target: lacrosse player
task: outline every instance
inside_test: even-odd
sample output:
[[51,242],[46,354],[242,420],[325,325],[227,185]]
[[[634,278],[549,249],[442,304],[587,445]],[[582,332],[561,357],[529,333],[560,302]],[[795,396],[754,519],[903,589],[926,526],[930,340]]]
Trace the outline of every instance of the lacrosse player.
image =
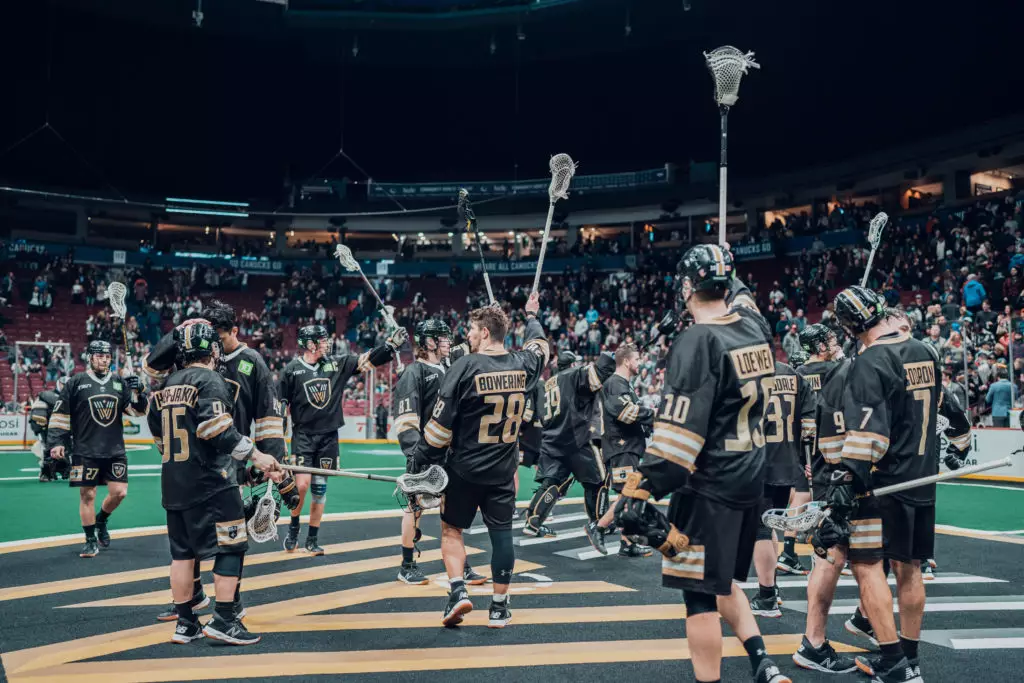
[[543,524],[557,502],[568,490],[574,478],[583,485],[586,514],[592,523],[599,518],[599,499],[606,477],[601,451],[593,442],[601,437],[600,427],[593,424],[596,401],[604,381],[614,372],[614,363],[610,354],[602,354],[597,362],[578,367],[580,357],[570,351],[562,351],[557,358],[558,373],[544,383],[544,411],[541,417],[543,429],[536,479],[539,485],[527,508],[523,534],[538,537],[554,537],[556,533]]
[[69,377],[59,377],[53,390],[46,389],[41,392],[31,406],[30,419],[30,425],[37,439],[32,448],[32,452],[36,455],[40,463],[39,482],[49,482],[57,479],[58,474],[64,479],[68,479],[71,465],[68,459],[54,460],[46,449],[47,429],[50,417],[59,398],[59,396]]
[[[539,377],[534,386],[528,387],[526,407],[524,411],[524,416],[519,435],[519,467],[534,468],[539,460],[543,429],[541,418],[543,407],[544,386]],[[519,472],[517,467],[514,483],[517,496],[520,484]],[[523,514],[517,507],[512,520],[519,520]]]
[[[342,401],[344,386],[354,374],[389,363],[408,336],[406,330],[400,327],[391,332],[385,343],[361,355],[352,354],[328,356],[331,341],[326,329],[320,325],[307,325],[298,329],[298,342],[302,355],[292,360],[282,371],[279,396],[290,411],[293,426],[292,453],[296,465],[331,470],[338,469],[338,430],[344,423]],[[296,473],[295,479],[298,486],[299,502],[291,511],[289,530],[283,544],[286,551],[293,552],[297,547],[301,511],[307,490],[311,490],[310,521],[304,550],[315,556],[323,555],[325,551],[318,543],[318,532],[326,500],[327,480],[325,476]]]
[[[407,471],[413,472],[411,461],[422,438],[422,431],[430,417],[446,370],[444,362],[448,357],[451,349],[451,332],[447,324],[438,319],[428,319],[415,324],[413,338],[416,361],[406,368],[400,377],[393,396],[393,410],[396,416],[395,425],[398,441],[407,459]],[[413,557],[416,543],[420,537],[419,520],[422,510],[406,511],[403,516],[401,529],[402,549],[402,563],[397,579],[408,584],[425,585],[430,581],[419,569]],[[486,577],[475,572],[467,561],[463,573],[466,583],[476,585],[486,583]]]
[[442,555],[449,578],[450,593],[441,622],[446,626],[456,626],[473,607],[463,577],[466,556],[462,530],[469,528],[479,509],[492,543],[491,571],[494,587],[488,625],[493,628],[505,627],[511,619],[508,591],[515,559],[511,530],[515,504],[514,478],[517,466],[519,430],[525,416],[528,392],[549,360],[549,346],[536,316],[540,298],[534,292],[525,306],[527,317],[526,336],[522,352],[507,352],[503,345],[510,321],[502,309],[490,306],[471,311],[471,326],[468,336],[471,353],[456,361],[445,375],[430,421],[426,425],[412,465],[418,471],[430,464],[445,461],[449,480],[442,508]]
[[[219,333],[203,321],[184,327],[177,336],[181,369],[170,374],[162,388],[153,393],[148,423],[162,457],[162,504],[166,511],[168,536],[172,559],[170,575],[177,625],[171,642],[187,643],[205,636],[231,645],[249,645],[259,642],[260,636],[248,632],[241,620],[237,589],[248,541],[242,498],[234,477],[236,463],[251,460],[254,466],[269,474],[280,470],[275,456],[258,451],[250,438],[238,433],[231,414],[236,399],[214,367],[219,350]],[[193,610],[194,565],[212,556],[217,601],[213,617],[202,628]]]
[[[651,443],[638,470],[628,475],[616,511],[616,521],[628,535],[642,535],[662,553],[662,585],[682,590],[687,613],[686,630],[697,682],[719,683],[723,639],[718,615],[723,615],[748,653],[755,683],[790,683],[770,658],[746,597],[735,581],[746,581],[759,526],[764,480],[765,453],[761,425],[767,396],[774,386],[775,362],[768,325],[757,311],[747,290],[736,279],[730,252],[716,245],[698,245],[686,251],[677,268],[682,281],[681,297],[696,322],[675,339],[668,354],[665,382]],[[671,494],[668,520],[648,500]]]
[[[869,620],[882,654],[877,658],[856,657],[856,666],[880,683],[921,683],[918,648],[925,597],[920,565],[934,554],[935,485],[923,486],[881,497],[856,498],[877,486],[900,483],[938,473],[936,450],[940,368],[937,358],[923,344],[888,324],[884,300],[872,290],[855,286],[843,290],[834,301],[837,319],[851,335],[856,336],[862,347],[847,373],[843,411],[833,415],[834,422],[843,422],[845,432],[839,465],[832,475],[826,501],[832,513],[822,521],[812,540],[819,555],[831,548],[845,546],[860,590],[861,606]],[[896,632],[891,595],[882,566],[883,558],[889,561],[897,580],[901,633]]]
[[[79,511],[87,543],[80,552],[80,557],[91,558],[99,554],[99,547],[109,547],[110,541],[107,525],[110,516],[126,496],[128,471],[122,424],[122,415],[145,416],[147,403],[138,375],[115,377],[110,372],[112,346],[109,342],[96,340],[88,344],[88,370],[73,376],[66,382],[50,417],[47,432],[47,445],[51,458],[60,461],[71,457],[70,486],[81,489]],[[107,494],[97,514],[94,508],[97,485],[107,485]]]

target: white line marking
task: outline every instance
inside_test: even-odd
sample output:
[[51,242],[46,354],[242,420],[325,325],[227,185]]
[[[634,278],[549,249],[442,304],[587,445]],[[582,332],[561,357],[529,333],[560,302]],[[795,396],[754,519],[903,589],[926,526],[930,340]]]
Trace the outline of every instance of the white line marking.
[[1019,487],[1003,485],[970,483],[966,482],[939,482],[939,485],[944,486],[962,486],[979,487],[1024,492],[1024,487]]
[[535,538],[526,538],[519,541],[518,546],[529,546],[556,542],[569,539],[583,537],[586,532],[582,530],[575,530],[562,533],[555,537]]
[[1024,648],[1024,637],[1007,637],[1005,638],[967,638],[963,639],[955,638],[950,639],[951,647],[956,650],[1004,649],[1017,649]]
[[[574,514],[572,515],[567,515],[550,517],[545,521],[545,525],[554,525],[583,520],[588,518],[586,514]],[[464,531],[463,534],[475,535],[485,533],[489,530],[483,525],[472,527]],[[513,523],[512,530],[521,530],[525,525],[525,521]]]
[[942,524],[936,524],[936,530],[946,530],[978,534],[997,535],[1011,535],[1024,533],[1024,530],[1006,531],[998,531],[975,529]]
[[[973,584],[996,583],[1009,583],[1005,580],[980,576],[957,574],[949,574],[947,575],[938,575],[934,579],[924,582],[926,587],[930,585],[951,584]],[[807,587],[807,577],[778,579],[775,584],[780,587]],[[838,586],[853,587],[857,585],[855,578],[840,578]],[[760,585],[756,580],[737,584],[742,589],[755,589]],[[888,585],[895,585],[895,577],[888,577]]]

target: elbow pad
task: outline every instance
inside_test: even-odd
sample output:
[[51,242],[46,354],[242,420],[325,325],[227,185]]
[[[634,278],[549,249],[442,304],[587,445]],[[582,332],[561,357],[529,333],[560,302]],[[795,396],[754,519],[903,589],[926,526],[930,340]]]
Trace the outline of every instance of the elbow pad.
[[369,363],[375,366],[379,366],[390,362],[394,357],[394,353],[390,346],[389,347],[387,344],[373,348],[368,354],[368,359]]

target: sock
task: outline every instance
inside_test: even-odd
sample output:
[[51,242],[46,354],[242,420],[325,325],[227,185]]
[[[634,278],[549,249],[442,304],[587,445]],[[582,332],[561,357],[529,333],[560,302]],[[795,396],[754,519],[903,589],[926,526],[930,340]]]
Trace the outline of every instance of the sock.
[[311,540],[316,540],[318,536],[319,528],[318,526],[313,526],[311,524],[308,528],[307,538]]
[[413,558],[414,548],[409,548],[402,546],[402,560],[403,564],[409,564],[413,562]]
[[899,640],[892,643],[879,643],[879,647],[882,657],[880,667],[883,671],[887,671],[897,664],[904,656]]
[[234,594],[234,602],[236,603],[240,602],[240,589],[241,579],[239,579],[239,581],[236,587]]
[[227,622],[233,621],[235,617],[234,612],[234,606],[232,601],[222,603],[218,601],[215,607],[215,612],[218,617]]
[[290,517],[289,528],[289,532],[297,535],[299,531],[300,525],[300,517],[297,515]]
[[200,575],[200,562],[198,558],[194,561],[193,576],[193,591],[192,593],[193,599],[199,596],[203,592],[203,588]]
[[175,608],[179,619],[180,618],[192,622],[197,621],[190,602],[186,602],[184,603],[175,603]]
[[784,543],[784,554],[792,556],[795,556],[795,537],[786,537]]
[[455,579],[449,579],[450,593],[452,593],[458,590],[464,590],[465,586],[464,579],[460,578]]
[[759,596],[762,598],[770,598],[775,597],[776,593],[776,587],[774,586],[769,587],[759,584]]
[[901,635],[900,638],[900,645],[905,656],[909,659],[914,659],[918,657],[918,650],[919,640],[911,639]]
[[502,604],[506,602],[508,597],[508,594],[497,594],[495,593],[492,598],[492,601],[496,603]]
[[92,525],[83,525],[82,529],[83,528],[87,541],[96,541],[95,528],[95,524]]
[[101,508],[96,516],[96,526],[105,526],[110,516],[110,513],[108,513]]
[[742,643],[748,655],[753,671],[756,672],[762,660],[766,658],[767,653],[762,636],[753,636]]

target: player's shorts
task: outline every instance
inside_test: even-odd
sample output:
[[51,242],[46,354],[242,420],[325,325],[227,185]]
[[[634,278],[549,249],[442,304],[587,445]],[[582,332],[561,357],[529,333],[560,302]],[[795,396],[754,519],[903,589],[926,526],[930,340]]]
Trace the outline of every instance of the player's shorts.
[[446,524],[461,529],[469,529],[479,509],[487,529],[501,530],[511,529],[516,497],[514,481],[510,478],[508,482],[500,484],[480,484],[467,481],[447,467],[449,482],[441,501],[441,518]]
[[588,484],[599,485],[604,483],[606,476],[605,466],[600,452],[592,443],[580,448],[573,447],[560,453],[548,448],[542,448],[538,462],[536,480],[540,481],[549,478],[562,482],[572,476],[582,484]]
[[519,452],[519,465],[523,467],[533,467],[538,463],[539,457],[539,451],[534,449],[521,448]]
[[613,456],[609,459],[606,466],[609,480],[609,487],[616,492],[621,493],[627,477],[631,473],[638,470],[640,463],[640,455],[629,453],[622,453]]
[[336,431],[318,434],[311,434],[300,432],[293,434],[291,450],[295,465],[300,466],[334,470],[338,469],[338,461],[339,457],[337,435]]
[[662,558],[662,584],[666,587],[724,596],[731,594],[733,581],[746,581],[753,556],[757,533],[760,523],[760,504],[756,503],[742,509],[732,508],[720,502],[692,493],[672,495],[668,516],[669,520],[690,540],[689,547],[683,550],[683,560],[678,562]]
[[877,499],[881,515],[884,558],[891,561],[908,562],[916,560],[925,561],[934,557],[935,533],[935,505],[913,506],[899,500],[892,496],[885,496]]
[[168,536],[172,560],[206,559],[221,554],[244,554],[248,548],[248,541],[243,503],[237,486],[221,491],[199,505],[183,510],[166,510]]
[[848,548],[848,560],[852,562],[870,562],[884,559],[884,538],[882,514],[880,503],[881,499],[872,497],[859,500],[855,512],[851,515],[850,524],[850,538]]
[[770,509],[784,509],[788,507],[790,496],[791,486],[783,485],[765,484],[763,496],[761,502],[761,513]]
[[112,482],[127,483],[128,479],[127,455],[110,458],[98,459],[73,456],[71,469],[69,477],[69,486],[74,487],[93,487],[107,484]]
[[800,474],[794,481],[793,488],[797,493],[810,493],[810,483],[802,471]]

